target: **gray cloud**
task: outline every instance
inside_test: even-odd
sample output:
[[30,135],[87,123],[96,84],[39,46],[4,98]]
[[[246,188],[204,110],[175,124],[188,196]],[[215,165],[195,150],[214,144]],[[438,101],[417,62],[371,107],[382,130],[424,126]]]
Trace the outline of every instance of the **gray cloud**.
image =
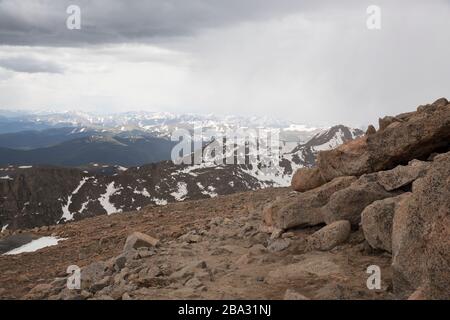
[[[55,105],[65,109],[82,107],[88,110],[154,109],[187,112],[268,115],[310,124],[328,125],[339,123],[359,125],[377,121],[379,116],[409,111],[419,104],[430,102],[441,96],[450,97],[449,57],[450,53],[450,2],[446,0],[423,1],[419,0],[304,0],[94,0],[0,0],[0,57],[29,57],[3,61],[3,67],[20,72],[64,72],[63,76],[10,77],[7,81],[0,81],[0,104],[22,108]],[[69,4],[78,4],[82,10],[82,31],[66,30],[66,9]],[[366,29],[367,5],[378,4],[382,10],[382,30],[372,31]],[[3,72],[7,78],[13,72]],[[59,64],[68,68],[63,71]]]
[[63,73],[64,69],[59,65],[50,61],[46,61],[27,57],[15,57],[11,58],[0,58],[0,67],[9,70],[16,72],[27,73]]
[[[86,0],[62,0],[58,1],[46,0],[39,1],[29,0],[0,0],[0,44],[21,45],[70,46],[76,46],[84,44],[93,44],[144,41],[160,41],[173,37],[191,35],[203,29],[214,28],[245,21],[279,16],[291,12],[300,10],[304,6],[303,1],[295,0],[187,0],[151,0],[139,1],[117,0],[98,0],[94,1]],[[66,29],[67,7],[73,4],[80,5],[82,16],[82,30],[75,31]]]

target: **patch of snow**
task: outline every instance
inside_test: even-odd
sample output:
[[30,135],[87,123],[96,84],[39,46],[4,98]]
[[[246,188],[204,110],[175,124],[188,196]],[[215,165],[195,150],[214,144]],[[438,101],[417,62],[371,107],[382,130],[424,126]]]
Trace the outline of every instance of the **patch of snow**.
[[25,253],[34,252],[44,248],[57,245],[59,241],[67,240],[65,238],[49,237],[42,237],[40,238],[32,241],[22,246],[12,250],[6,253],[3,254],[6,255],[17,255],[23,253]]
[[152,200],[156,205],[160,206],[164,206],[168,204],[168,201],[163,199],[153,198]]
[[0,180],[14,180],[12,178],[7,175],[7,176],[0,177]]
[[198,181],[197,185],[199,188],[203,190],[204,188],[204,186],[199,182]]
[[68,198],[67,202],[62,208],[63,215],[62,216],[60,220],[65,219],[65,221],[69,221],[73,220],[74,213],[71,213],[69,209],[70,206],[72,202],[72,197],[78,193],[78,192],[87,181],[87,180],[91,178],[84,177],[80,182],[80,183],[78,186],[72,193]]
[[338,131],[334,137],[327,142],[321,145],[315,146],[313,148],[314,151],[325,151],[333,149],[344,143],[343,139],[344,133],[340,130]]
[[9,224],[5,224],[7,225],[2,226],[1,232],[2,234],[5,230],[6,232],[7,227],[8,229]]
[[146,188],[142,188],[144,189],[141,191],[136,190],[135,188],[134,192],[133,190],[134,194],[139,194],[144,196],[148,198],[151,197],[151,196],[147,190]]
[[88,205],[91,201],[89,198],[87,201],[82,204],[81,208],[78,212],[78,213],[82,213],[86,210]]
[[178,201],[184,201],[188,193],[187,186],[188,185],[184,182],[179,182],[177,185],[178,190],[175,192],[174,192],[170,194]]
[[209,196],[212,198],[214,198],[218,196],[219,195],[215,192],[215,188],[211,186],[208,186],[208,191],[204,190],[203,192],[202,190],[202,194]]
[[318,128],[312,127],[308,127],[304,125],[292,124],[290,126],[283,129],[283,131],[297,131],[312,132],[318,130]]
[[120,187],[116,188],[115,186],[115,182],[112,182],[107,186],[106,191],[103,195],[100,196],[99,201],[102,206],[106,211],[108,215],[110,215],[117,212],[122,212],[122,209],[117,209],[110,201],[110,197],[116,193],[120,190],[124,189]]
[[33,167],[34,166],[20,166],[17,168],[22,169],[29,169]]

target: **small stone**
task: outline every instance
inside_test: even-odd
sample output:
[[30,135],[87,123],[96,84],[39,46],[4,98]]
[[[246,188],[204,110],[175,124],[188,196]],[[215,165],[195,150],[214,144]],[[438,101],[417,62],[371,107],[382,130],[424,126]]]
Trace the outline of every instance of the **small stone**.
[[90,287],[90,291],[95,293],[103,289],[109,285],[111,281],[111,277],[109,275],[101,280],[95,283]]
[[293,290],[289,289],[285,292],[284,299],[285,300],[310,300],[310,299],[299,293]]
[[347,240],[350,234],[351,230],[351,226],[349,221],[344,220],[334,222],[328,225],[316,232],[308,238],[308,244],[314,249],[324,251],[330,250]]
[[261,254],[266,252],[268,250],[261,244],[256,244],[249,248],[249,252],[252,254],[256,255]]
[[253,258],[252,260],[251,256],[247,253],[238,258],[238,259],[235,263],[236,266],[242,266],[247,265],[252,262]]
[[274,241],[268,246],[268,250],[274,252],[278,252],[282,251],[286,249],[290,246],[291,242],[289,239],[278,239]]
[[283,230],[281,229],[275,229],[272,233],[270,237],[271,240],[274,240],[280,238],[283,233]]
[[292,238],[296,235],[292,232],[285,232],[287,233],[283,233],[282,236],[283,239]]
[[155,255],[155,251],[151,250],[148,248],[139,248],[137,254],[138,252],[138,257],[142,259],[142,258],[146,258]]
[[157,239],[145,234],[138,232],[134,232],[134,233],[130,235],[127,239],[124,247],[124,251],[127,251],[144,247],[152,248],[158,246],[158,245],[160,241]]
[[127,260],[128,259],[124,256],[123,255],[119,256],[115,259],[114,266],[117,271],[119,271],[125,267]]
[[126,301],[131,300],[133,300],[128,293],[124,293],[122,296],[122,300]]
[[185,285],[186,287],[195,289],[199,288],[203,286],[203,283],[198,279],[194,277],[186,282]]

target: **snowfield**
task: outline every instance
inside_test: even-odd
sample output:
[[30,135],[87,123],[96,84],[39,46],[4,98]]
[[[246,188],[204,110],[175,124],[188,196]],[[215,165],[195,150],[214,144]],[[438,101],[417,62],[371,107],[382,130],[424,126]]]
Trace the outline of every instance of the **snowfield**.
[[44,248],[57,245],[60,241],[62,241],[66,240],[65,238],[49,237],[42,237],[40,238],[32,241],[24,245],[3,254],[6,255],[17,255],[23,253],[28,253],[37,251]]

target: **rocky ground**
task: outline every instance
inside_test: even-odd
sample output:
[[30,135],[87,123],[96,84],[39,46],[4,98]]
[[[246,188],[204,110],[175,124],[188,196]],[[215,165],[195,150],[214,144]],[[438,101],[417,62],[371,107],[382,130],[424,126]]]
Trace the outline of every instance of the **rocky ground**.
[[[313,250],[308,247],[306,239],[321,227],[294,229],[286,233],[272,236],[261,228],[263,206],[278,197],[288,194],[290,189],[269,189],[220,197],[215,199],[172,204],[165,207],[149,207],[139,212],[96,217],[65,225],[39,229],[34,236],[55,235],[68,239],[56,246],[15,256],[0,256],[0,294],[1,298],[52,299],[179,299],[183,298],[204,299],[282,299],[286,294],[292,298],[302,295],[312,299],[385,299],[392,298],[390,254],[374,251],[366,244],[361,230],[353,231],[348,242],[326,252]],[[157,246],[142,244],[143,248],[123,250],[127,237],[134,232],[140,232],[160,240]],[[70,265],[84,266],[82,274],[82,290],[65,290],[66,269]],[[375,264],[382,268],[382,290],[369,290],[366,285],[367,267]]]

